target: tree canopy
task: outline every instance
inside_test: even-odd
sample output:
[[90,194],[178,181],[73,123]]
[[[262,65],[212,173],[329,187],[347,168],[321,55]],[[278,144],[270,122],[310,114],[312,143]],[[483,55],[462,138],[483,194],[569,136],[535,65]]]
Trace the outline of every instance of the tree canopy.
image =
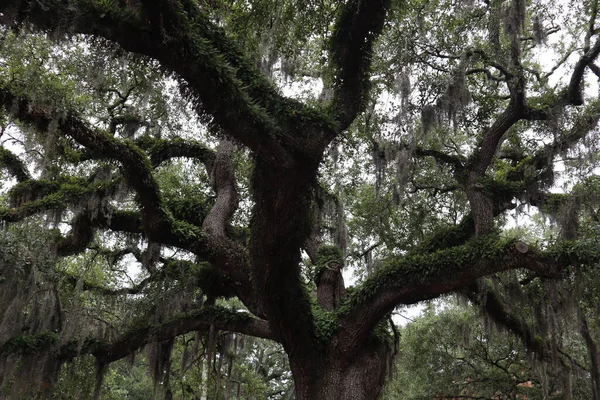
[[[166,0],[4,0],[0,5],[0,106],[2,193],[0,212],[0,394],[15,398],[50,397],[54,390],[75,390],[67,374],[96,369],[93,397],[101,398],[104,385],[119,385],[110,374],[111,363],[137,355],[144,347],[157,398],[205,396],[210,372],[229,365],[225,393],[216,382],[210,396],[229,398],[239,376],[269,386],[275,375],[282,379],[271,398],[294,392],[295,399],[371,399],[379,397],[398,352],[398,331],[389,317],[395,309],[455,293],[494,325],[512,335],[518,349],[508,355],[521,363],[524,351],[553,368],[559,386],[541,389],[573,399],[573,379],[585,381],[594,400],[600,400],[600,370],[597,266],[600,259],[598,152],[600,30],[597,26],[598,0],[550,2],[516,0],[228,1]],[[194,378],[204,389],[193,389],[186,374],[195,359],[207,361]],[[241,353],[255,359],[255,367],[232,362]],[[343,269],[354,271],[353,286],[343,281]],[[176,373],[171,363],[176,354],[183,359]],[[451,368],[450,356],[435,359]],[[281,355],[268,362],[264,352]],[[435,385],[423,392],[435,397]],[[506,350],[499,341],[492,351]],[[245,337],[258,338],[245,346]]]

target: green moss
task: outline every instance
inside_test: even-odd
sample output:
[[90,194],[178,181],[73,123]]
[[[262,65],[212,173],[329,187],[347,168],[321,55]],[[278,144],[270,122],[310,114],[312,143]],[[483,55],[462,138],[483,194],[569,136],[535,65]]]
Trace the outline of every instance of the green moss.
[[49,346],[56,344],[58,340],[58,335],[52,332],[44,331],[39,333],[31,335],[24,335],[11,338],[0,348],[0,354],[8,355],[9,354],[17,354],[26,355],[37,354],[47,350]]
[[199,197],[191,198],[182,197],[182,198],[169,199],[166,203],[168,208],[175,219],[181,220],[197,226],[201,226],[205,217],[208,213],[209,207],[205,199]]
[[567,204],[572,197],[571,195],[562,193],[551,193],[546,196],[541,208],[541,211],[552,215],[556,215],[562,208],[566,204]]
[[486,193],[494,198],[498,198],[502,199],[507,198],[513,198],[516,193],[520,193],[524,188],[524,183],[521,181],[512,181],[504,179],[486,178],[481,181],[483,188]]
[[576,266],[583,265],[592,265],[600,261],[600,248],[596,240],[574,240],[572,241],[562,241],[558,242],[549,248],[546,254],[552,259],[562,265]]
[[535,335],[534,339],[534,343],[537,348],[541,348],[544,346],[545,342],[543,338],[539,335]]
[[431,253],[437,250],[442,250],[447,248],[464,244],[466,241],[474,235],[475,227],[473,218],[470,214],[462,219],[459,224],[440,229],[429,238],[410,252],[410,254],[416,254]]
[[485,260],[493,260],[501,257],[505,249],[514,244],[515,239],[501,239],[496,235],[490,235],[485,237],[475,238],[463,245],[440,250],[430,254],[412,254],[402,257],[396,257],[385,260],[382,267],[373,277],[369,279],[358,289],[347,297],[340,309],[344,312],[349,310],[371,298],[383,288],[401,285],[412,287],[421,285],[426,286],[434,280],[439,280],[446,276],[450,278],[458,272],[473,266],[476,261]]
[[335,261],[343,264],[343,256],[341,250],[335,246],[322,246],[318,249],[317,256],[317,265],[324,265],[331,261]]
[[327,245],[319,247],[317,254],[317,263],[314,272],[314,281],[316,282],[319,278],[324,269],[327,268],[328,263],[334,261],[338,263],[343,266],[344,262],[343,255],[340,249],[335,246]]
[[312,308],[314,319],[315,328],[314,330],[315,336],[321,344],[325,344],[329,342],[335,333],[339,330],[340,326],[339,319],[336,311],[327,311],[315,303],[313,303]]
[[172,226],[173,234],[180,239],[181,242],[190,244],[195,243],[205,235],[200,228],[196,226],[189,223],[182,221],[176,220],[172,222]]
[[197,286],[202,290],[202,292],[208,296],[216,298],[230,298],[236,294],[231,291],[232,284],[229,278],[226,277],[221,270],[208,263],[199,263],[194,269],[194,276],[197,282]]

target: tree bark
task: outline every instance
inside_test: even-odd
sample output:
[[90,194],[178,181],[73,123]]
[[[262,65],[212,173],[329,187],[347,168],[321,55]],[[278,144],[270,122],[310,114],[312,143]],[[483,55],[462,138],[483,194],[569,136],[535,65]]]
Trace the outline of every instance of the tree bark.
[[295,384],[297,400],[371,400],[379,398],[384,385],[387,372],[389,346],[385,343],[369,343],[352,358],[342,356],[338,354],[330,354],[325,360],[316,360],[311,365],[303,362],[297,363],[290,361]]
[[596,342],[591,335],[586,317],[581,312],[580,317],[581,324],[580,327],[580,332],[585,342],[590,360],[590,376],[592,392],[592,400],[600,400],[600,352]]

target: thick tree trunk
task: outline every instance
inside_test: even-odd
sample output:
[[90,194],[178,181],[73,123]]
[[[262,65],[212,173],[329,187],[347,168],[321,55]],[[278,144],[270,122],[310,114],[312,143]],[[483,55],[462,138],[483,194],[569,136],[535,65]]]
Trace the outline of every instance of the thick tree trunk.
[[350,360],[344,357],[331,355],[327,360],[317,360],[311,365],[297,365],[291,360],[292,371],[295,379],[296,395],[296,400],[375,400],[379,398],[383,387],[388,369],[388,346],[384,344],[369,344]]
[[494,215],[493,204],[490,198],[485,193],[479,181],[480,176],[474,172],[470,172],[465,185],[465,190],[470,206],[475,226],[475,232],[477,236],[481,236],[490,232],[493,227],[493,221]]

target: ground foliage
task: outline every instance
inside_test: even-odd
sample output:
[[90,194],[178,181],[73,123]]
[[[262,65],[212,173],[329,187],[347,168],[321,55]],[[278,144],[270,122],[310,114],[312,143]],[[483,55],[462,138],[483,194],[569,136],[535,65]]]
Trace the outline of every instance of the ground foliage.
[[[432,356],[420,377],[447,371],[442,384],[473,374],[455,362],[461,356],[489,376],[496,366],[471,347],[450,344],[465,325],[474,325],[475,338],[491,352],[505,352],[518,367],[531,372],[540,395],[600,399],[598,244],[598,122],[600,118],[597,1],[589,0],[550,4],[538,1],[295,1],[98,0],[4,0],[0,6],[0,114],[2,189],[0,249],[0,395],[12,398],[47,397],[60,392],[64,398],[127,396],[170,398],[370,399],[379,395],[400,349],[402,369],[411,368],[412,356]],[[455,292],[480,314],[467,311],[424,316],[398,350],[399,333],[389,319],[395,307],[427,301]],[[441,343],[419,342],[443,318],[455,325]],[[414,397],[446,395],[444,387],[433,385],[411,389]],[[505,366],[505,376],[493,384],[514,386],[526,378]],[[343,281],[342,268],[355,270],[353,287]]]

